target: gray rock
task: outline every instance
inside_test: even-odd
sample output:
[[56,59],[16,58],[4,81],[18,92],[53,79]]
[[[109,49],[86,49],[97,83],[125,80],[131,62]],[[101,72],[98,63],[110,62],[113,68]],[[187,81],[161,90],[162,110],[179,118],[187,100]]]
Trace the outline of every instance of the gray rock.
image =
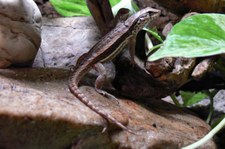
[[34,62],[33,67],[45,67],[66,68],[70,68],[71,65],[75,65],[77,58],[82,54],[86,52],[96,43],[100,36],[98,31],[92,18],[88,17],[78,17],[74,18],[59,18],[53,19],[43,18],[42,33],[42,42],[37,56]]
[[[107,122],[101,117],[83,104],[70,93],[67,86],[68,72],[67,68],[74,64],[79,56],[83,53],[89,50],[99,37],[98,32],[93,22],[90,18],[69,18],[64,19],[60,19],[44,20],[44,25],[42,29],[42,44],[33,66],[36,67],[59,67],[57,68],[36,68],[10,69],[0,70],[0,148],[46,149],[81,148],[171,148],[173,149],[188,145],[203,137],[211,128],[203,121],[187,111],[176,107],[160,100],[148,100],[144,101],[140,104],[125,98],[119,98],[119,104],[100,95],[91,87],[80,87],[88,98],[92,99],[93,103],[97,105],[113,116],[119,121],[134,131],[136,135],[119,129],[110,123],[105,133],[102,133],[103,128],[107,126]],[[216,148],[213,139],[206,144],[201,148]]]
[[214,98],[214,106],[217,112],[224,113],[225,113],[225,90],[220,90]]
[[[92,98],[93,103],[99,106],[121,122],[125,124],[136,133],[136,135],[119,129],[113,125],[109,125],[105,133],[101,132],[107,123],[98,115],[85,106],[70,93],[67,87],[67,83],[68,71],[60,69],[6,69],[0,71],[0,147],[9,149],[13,148],[34,149],[62,149],[67,147],[82,148],[168,148],[175,149],[190,144],[204,136],[208,132],[210,128],[205,122],[188,112],[160,100],[145,100],[145,107],[125,98],[119,98],[119,104],[112,100],[107,99],[96,93],[94,89],[90,87],[80,87],[88,98]],[[216,148],[214,142],[210,141],[201,148]]]
[[33,0],[10,0],[4,1],[6,0],[0,0],[0,68],[6,68],[12,64],[23,65],[31,65],[36,55],[40,45],[41,39],[40,35],[41,21],[41,13],[36,5]]

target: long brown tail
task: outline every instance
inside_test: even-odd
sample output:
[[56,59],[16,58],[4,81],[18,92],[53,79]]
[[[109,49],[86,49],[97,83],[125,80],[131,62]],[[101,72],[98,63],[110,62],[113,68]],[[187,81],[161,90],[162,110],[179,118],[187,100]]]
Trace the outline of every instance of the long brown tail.
[[108,121],[109,121],[115,124],[124,130],[125,130],[133,134],[135,134],[134,132],[129,129],[121,123],[115,119],[115,118],[108,114],[103,112],[103,111],[94,105],[80,90],[76,84],[77,83],[73,83],[72,80],[70,80],[69,85],[70,92],[75,96],[82,102],[92,110],[103,117],[105,119]]

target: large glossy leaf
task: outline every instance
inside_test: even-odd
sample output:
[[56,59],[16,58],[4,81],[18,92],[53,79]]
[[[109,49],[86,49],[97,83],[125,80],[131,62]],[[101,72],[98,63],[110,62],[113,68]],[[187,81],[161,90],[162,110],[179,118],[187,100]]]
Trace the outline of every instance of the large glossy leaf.
[[217,14],[211,13],[213,14],[200,14],[192,16],[176,24],[171,31],[164,42],[163,46],[156,52],[148,58],[149,61],[153,61],[165,57],[185,57],[189,58],[196,57],[201,57],[215,55],[225,53],[225,15],[221,14]]
[[[84,0],[50,0],[51,4],[53,5],[57,12],[63,16],[89,16],[90,14],[90,13],[86,5],[86,1]],[[110,0],[111,5],[113,6],[121,0]]]

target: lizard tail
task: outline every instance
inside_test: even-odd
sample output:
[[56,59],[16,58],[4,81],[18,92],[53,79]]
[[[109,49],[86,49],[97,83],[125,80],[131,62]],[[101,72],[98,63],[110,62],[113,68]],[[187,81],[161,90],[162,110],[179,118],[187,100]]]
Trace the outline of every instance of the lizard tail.
[[113,117],[110,115],[104,112],[93,104],[80,90],[76,84],[77,83],[70,83],[73,81],[70,81],[69,86],[70,92],[76,97],[83,103],[87,106],[92,110],[103,117],[105,119],[110,122],[115,124],[124,130],[129,132],[133,134],[136,134],[131,130],[129,129]]

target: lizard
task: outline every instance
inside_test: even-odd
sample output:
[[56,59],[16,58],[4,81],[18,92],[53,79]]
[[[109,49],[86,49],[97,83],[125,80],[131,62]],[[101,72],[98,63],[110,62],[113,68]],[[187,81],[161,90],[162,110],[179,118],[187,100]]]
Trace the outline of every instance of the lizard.
[[[69,81],[68,85],[70,92],[84,104],[92,110],[101,116],[109,122],[113,123],[124,130],[131,132],[129,129],[109,114],[107,114],[102,110],[93,104],[90,99],[88,99],[85,95],[79,88],[79,83],[83,76],[87,73],[93,68],[95,64],[105,62],[111,60],[120,53],[123,49],[128,43],[130,41],[135,41],[136,36],[139,31],[147,24],[153,19],[158,16],[159,16],[160,12],[159,10],[148,7],[141,10],[131,16],[126,20],[118,23],[116,27],[109,32],[91,48],[88,52],[84,54],[78,59],[76,64],[73,69],[68,81]],[[134,51],[130,52],[132,60],[134,57]],[[131,49],[134,50],[134,48]]]

